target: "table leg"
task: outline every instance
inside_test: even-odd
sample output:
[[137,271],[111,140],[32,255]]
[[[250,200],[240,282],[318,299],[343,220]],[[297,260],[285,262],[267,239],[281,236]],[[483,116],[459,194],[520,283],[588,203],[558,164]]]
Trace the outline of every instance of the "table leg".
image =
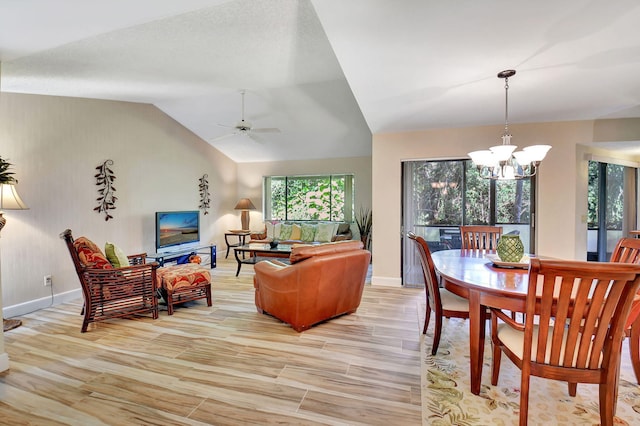
[[[238,255],[238,250],[234,250],[234,255],[236,259],[237,263],[237,268],[236,277],[238,276],[241,268],[242,264],[241,260]],[[244,257],[244,253],[243,251],[243,255]]]
[[476,395],[480,394],[482,371],[482,367],[484,352],[486,321],[486,316],[483,314],[487,307],[480,305],[480,300],[479,293],[474,291],[469,291],[469,319],[470,349],[470,370],[471,392]]
[[230,252],[231,245],[228,240],[229,234],[225,234],[225,242],[227,247],[226,256],[225,254],[225,259],[228,258],[229,250]]

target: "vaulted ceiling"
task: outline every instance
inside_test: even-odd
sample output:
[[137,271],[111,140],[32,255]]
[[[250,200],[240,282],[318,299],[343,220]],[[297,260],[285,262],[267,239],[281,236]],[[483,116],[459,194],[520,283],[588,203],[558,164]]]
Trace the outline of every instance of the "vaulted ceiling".
[[[424,0],[105,0],[0,0],[1,91],[151,103],[237,162],[307,159],[371,155],[371,133],[405,131],[502,123],[504,118],[504,82],[495,77],[498,71],[513,68],[518,72],[510,81],[509,122],[525,122],[640,117],[640,3],[635,0],[542,0],[531,2],[461,0],[454,2]],[[240,90],[246,90],[244,116],[254,129],[266,128],[272,131],[237,135],[234,126],[242,118]],[[640,156],[640,143],[633,140],[619,146]]]

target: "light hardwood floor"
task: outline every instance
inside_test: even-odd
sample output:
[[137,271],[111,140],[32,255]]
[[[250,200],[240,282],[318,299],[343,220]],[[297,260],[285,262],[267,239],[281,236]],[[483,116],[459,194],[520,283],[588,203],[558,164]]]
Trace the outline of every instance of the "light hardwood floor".
[[159,319],[143,318],[115,320],[90,325],[88,333],[80,333],[82,300],[60,305],[22,317],[24,325],[5,334],[5,345],[10,358],[10,372],[0,374],[0,424],[22,425],[95,424],[126,425],[239,424],[421,425],[420,366],[420,330],[417,307],[424,296],[424,290],[366,286],[362,302],[357,312],[322,324],[300,334],[275,318],[257,313],[253,300],[253,267],[245,265],[239,277],[235,277],[235,261],[221,259],[213,272],[213,307],[207,307],[205,301],[195,301],[177,309],[172,317],[162,310]]

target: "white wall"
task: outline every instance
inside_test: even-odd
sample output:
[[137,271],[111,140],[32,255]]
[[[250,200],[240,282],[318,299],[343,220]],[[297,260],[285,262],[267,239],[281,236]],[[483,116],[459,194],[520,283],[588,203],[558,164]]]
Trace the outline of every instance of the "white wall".
[[[48,304],[52,293],[43,284],[44,275],[52,275],[54,293],[58,296],[80,289],[67,248],[58,235],[67,228],[72,229],[74,237],[85,235],[101,246],[108,240],[118,244],[126,253],[155,252],[154,212],[168,210],[197,210],[199,205],[198,179],[204,174],[208,174],[212,202],[209,215],[201,215],[201,241],[224,245],[223,233],[235,220],[233,208],[237,200],[235,163],[153,106],[145,104],[7,93],[0,94],[0,155],[14,164],[19,193],[31,209],[24,211],[6,211],[7,224],[2,233],[2,293],[5,314],[17,315],[34,306],[33,301]],[[117,201],[112,220],[105,221],[103,215],[93,211],[97,204],[96,167],[107,159],[113,160]]]
[[[598,149],[598,143],[617,141],[640,141],[640,119],[585,121],[509,125],[513,136],[512,143],[522,147],[540,143],[551,144],[552,148],[540,168],[538,183],[538,208],[536,236],[536,252],[548,256],[573,259],[586,259],[586,223],[583,219],[587,212],[587,163],[583,154]],[[483,126],[458,129],[437,129],[424,131],[374,135],[372,154],[372,203],[375,220],[373,228],[373,269],[372,284],[377,285],[401,285],[401,164],[403,160],[467,158],[466,153],[501,143],[502,126]],[[609,156],[616,157],[616,152],[610,152]]]
[[238,163],[238,196],[247,197],[251,199],[258,210],[250,212],[250,228],[257,230],[261,229],[263,223],[262,206],[262,184],[264,176],[283,176],[325,174],[354,174],[355,212],[359,211],[360,207],[371,208],[372,181],[371,174],[371,157],[354,157],[350,158],[340,158],[316,160],[272,162],[246,163]]

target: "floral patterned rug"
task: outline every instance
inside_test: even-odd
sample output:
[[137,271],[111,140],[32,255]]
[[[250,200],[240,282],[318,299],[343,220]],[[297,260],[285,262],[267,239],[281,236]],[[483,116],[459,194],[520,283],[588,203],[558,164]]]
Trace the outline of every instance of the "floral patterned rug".
[[[518,425],[520,372],[506,356],[502,357],[501,368],[498,386],[490,386],[491,354],[489,337],[486,341],[481,393],[477,396],[470,392],[468,345],[468,324],[464,319],[444,319],[440,345],[436,356],[430,356],[433,333],[433,318],[426,336],[422,340],[422,391],[423,425],[458,425],[462,426],[477,425]],[[599,425],[598,385],[579,384],[576,397],[569,397],[567,383],[532,377],[530,386],[529,425]],[[615,423],[619,425],[640,425],[640,390],[632,370],[626,340],[622,356],[621,377]]]

